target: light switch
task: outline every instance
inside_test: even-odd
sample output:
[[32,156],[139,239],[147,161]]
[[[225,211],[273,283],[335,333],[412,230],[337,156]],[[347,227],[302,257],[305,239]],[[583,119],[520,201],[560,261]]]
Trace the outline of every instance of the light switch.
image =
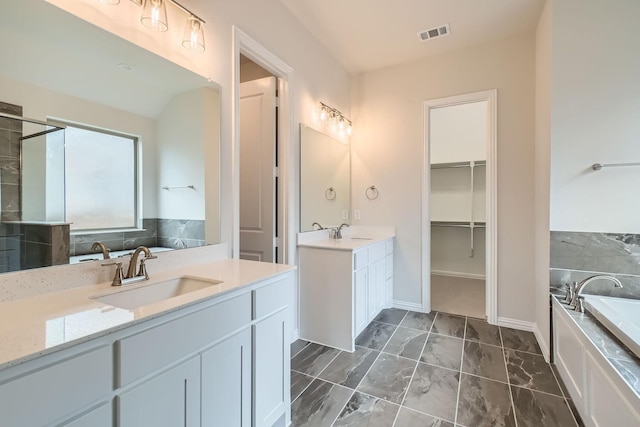
[[343,210],[342,211],[342,219],[344,220],[348,220],[349,218],[349,210],[345,209]]
[[353,215],[354,219],[356,220],[360,220],[360,210],[354,210]]

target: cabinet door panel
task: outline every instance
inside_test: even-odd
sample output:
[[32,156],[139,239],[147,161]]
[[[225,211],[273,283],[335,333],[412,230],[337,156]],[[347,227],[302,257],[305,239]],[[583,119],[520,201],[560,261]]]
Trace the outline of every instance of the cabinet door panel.
[[374,274],[375,278],[376,296],[376,314],[380,312],[384,308],[386,304],[386,284],[385,263],[385,259],[381,259],[373,265]]
[[355,331],[354,336],[357,336],[368,324],[367,320],[368,316],[367,309],[367,269],[365,268],[354,272],[354,291]]
[[74,420],[73,421],[61,424],[65,427],[112,427],[114,426],[112,402],[109,401]]
[[200,356],[191,359],[161,374],[125,393],[118,397],[119,417],[119,427],[191,427],[200,425]]
[[229,427],[250,427],[251,420],[251,329],[248,328],[229,338],[203,353],[202,358],[202,427],[208,427],[224,426]]
[[271,426],[286,412],[290,404],[289,385],[289,375],[290,355],[288,323],[288,311],[284,309],[261,321],[253,326],[253,362],[254,384],[253,407],[254,427]]

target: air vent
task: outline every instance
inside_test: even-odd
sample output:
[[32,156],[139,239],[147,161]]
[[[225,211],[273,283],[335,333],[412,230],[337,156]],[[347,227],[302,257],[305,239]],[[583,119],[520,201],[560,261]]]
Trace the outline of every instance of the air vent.
[[445,25],[426,30],[419,33],[418,32],[419,40],[424,41],[435,38],[444,36],[450,34],[450,29],[449,24],[445,24]]

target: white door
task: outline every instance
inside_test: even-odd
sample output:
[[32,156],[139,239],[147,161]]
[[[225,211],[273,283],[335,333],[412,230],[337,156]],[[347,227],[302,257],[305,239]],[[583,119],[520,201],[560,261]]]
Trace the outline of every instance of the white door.
[[240,234],[240,258],[268,262],[275,262],[275,237],[276,181],[275,177],[276,155],[276,93],[277,81],[273,76],[240,84],[240,220],[239,224]]

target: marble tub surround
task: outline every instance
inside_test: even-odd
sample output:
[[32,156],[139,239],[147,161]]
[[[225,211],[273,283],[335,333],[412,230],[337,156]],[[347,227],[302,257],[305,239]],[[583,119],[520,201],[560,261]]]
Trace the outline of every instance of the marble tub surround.
[[[156,272],[148,282],[132,285],[125,289],[111,287],[111,281],[62,290],[0,303],[0,340],[3,344],[0,348],[0,369],[13,365],[113,332],[202,301],[250,285],[266,278],[279,276],[295,268],[291,266],[230,259],[208,260],[187,267],[173,263],[161,273]],[[130,310],[113,307],[99,302],[92,297],[125,291],[133,287],[148,286],[185,275],[203,280],[213,280],[222,282],[217,286],[212,286]]]
[[[363,426],[388,427],[438,426],[442,427],[511,426],[562,427],[578,425],[549,365],[545,363],[538,347],[531,344],[535,339],[532,333],[494,326],[480,320],[437,313],[422,314],[395,309],[386,309],[358,337],[355,353],[339,352],[330,360],[324,356],[334,349],[302,342],[294,343],[292,354],[292,426]],[[413,350],[419,342],[423,344],[417,358]],[[511,372],[507,363],[507,355],[511,355]],[[319,374],[308,376],[309,367]],[[314,361],[310,356],[311,352],[319,355]],[[462,336],[458,338],[460,327],[462,322]],[[530,348],[533,352],[518,350]]]
[[551,268],[591,271],[610,273],[617,273],[621,272],[640,275],[640,235],[634,234],[599,233],[577,232],[551,231]]
[[586,335],[589,340],[606,359],[620,376],[640,399],[640,359],[613,335],[599,322],[589,312],[581,313],[571,310],[564,304],[560,304],[570,316],[572,320],[576,323],[579,329]]
[[181,219],[157,219],[158,235],[158,246],[169,247],[175,249],[181,249],[201,246],[205,244],[205,220]]
[[640,299],[640,275],[616,273],[608,273],[592,271],[571,270],[552,268],[550,271],[550,288],[552,292],[564,294],[567,284],[572,284],[583,280],[594,275],[601,274],[606,274],[618,278],[624,287],[620,288],[614,287],[611,282],[604,280],[597,280],[588,284],[583,293],[597,295],[625,298]]

